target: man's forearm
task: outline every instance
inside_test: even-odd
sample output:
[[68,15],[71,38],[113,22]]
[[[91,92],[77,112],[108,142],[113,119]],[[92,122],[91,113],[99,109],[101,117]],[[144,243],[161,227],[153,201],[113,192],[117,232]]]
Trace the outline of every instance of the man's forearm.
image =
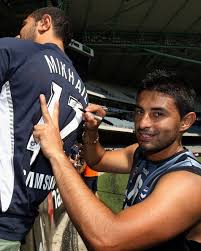
[[92,167],[96,165],[100,162],[103,157],[105,153],[105,149],[101,146],[99,142],[99,138],[98,131],[90,131],[86,130],[83,134],[84,153],[84,158],[89,166]]
[[[109,235],[112,231],[111,230],[112,222],[115,216],[111,211],[111,210],[104,206],[104,204],[97,199],[94,195],[87,187],[84,183],[80,176],[77,172],[73,167],[68,159],[64,154],[59,155],[55,156],[50,159],[54,175],[59,189],[61,194],[64,205],[73,223],[80,233],[89,244],[90,242],[90,246],[98,245],[96,241],[101,242],[101,238],[104,238],[105,234]],[[110,230],[107,234],[108,225]]]

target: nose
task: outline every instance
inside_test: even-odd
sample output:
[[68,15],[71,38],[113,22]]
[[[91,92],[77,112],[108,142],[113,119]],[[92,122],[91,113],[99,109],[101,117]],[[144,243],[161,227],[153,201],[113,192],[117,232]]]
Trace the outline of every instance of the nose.
[[145,113],[138,121],[137,123],[139,128],[141,129],[150,128],[152,126],[152,122],[150,117],[148,113]]

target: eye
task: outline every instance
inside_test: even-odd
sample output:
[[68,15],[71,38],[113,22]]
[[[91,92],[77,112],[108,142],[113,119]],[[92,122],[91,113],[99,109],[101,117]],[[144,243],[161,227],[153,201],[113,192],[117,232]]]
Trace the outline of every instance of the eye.
[[153,115],[155,117],[162,117],[164,114],[163,113],[158,111],[159,112],[154,112]]
[[139,108],[135,108],[134,113],[133,111],[134,119],[135,119],[139,117],[143,116],[144,112],[143,110]]
[[143,110],[139,108],[135,108],[134,113],[135,115],[140,114],[144,113],[143,112]]

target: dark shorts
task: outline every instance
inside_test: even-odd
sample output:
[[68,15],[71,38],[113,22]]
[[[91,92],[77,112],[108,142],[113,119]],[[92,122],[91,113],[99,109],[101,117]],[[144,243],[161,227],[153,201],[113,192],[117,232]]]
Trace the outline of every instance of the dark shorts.
[[94,192],[98,191],[97,190],[97,186],[98,176],[93,176],[91,177],[85,177],[83,178],[85,183],[89,188],[90,189]]

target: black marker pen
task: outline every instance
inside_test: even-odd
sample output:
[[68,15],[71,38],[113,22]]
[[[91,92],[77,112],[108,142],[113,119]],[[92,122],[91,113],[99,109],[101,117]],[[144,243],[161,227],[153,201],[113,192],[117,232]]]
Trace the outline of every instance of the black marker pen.
[[[113,127],[113,123],[109,121],[104,118],[93,113],[92,113],[95,119],[99,120],[109,125],[112,125]],[[79,108],[82,112],[86,113],[88,111],[83,110],[85,109]]]

